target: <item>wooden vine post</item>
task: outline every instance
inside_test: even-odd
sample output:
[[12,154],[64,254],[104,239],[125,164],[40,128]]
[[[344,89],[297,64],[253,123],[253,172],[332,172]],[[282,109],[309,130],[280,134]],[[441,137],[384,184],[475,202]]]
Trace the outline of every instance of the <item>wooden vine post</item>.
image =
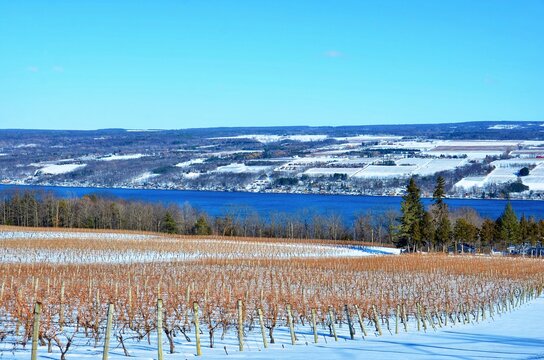
[[288,322],[290,331],[291,341],[292,345],[295,345],[296,340],[294,330],[292,313],[290,304],[287,304],[287,310]]
[[329,307],[329,315],[330,319],[331,327],[335,341],[338,341],[338,339],[335,328],[335,324],[334,317],[332,309],[332,307]]
[[407,329],[408,318],[406,310],[406,306],[404,302],[402,306],[403,316],[403,320],[404,330],[405,332],[409,331]]
[[59,327],[61,332],[63,331],[64,321],[64,309],[65,285],[63,280],[61,284],[60,297],[59,317]]
[[368,336],[367,335],[366,329],[364,325],[363,319],[361,315],[361,312],[358,306],[356,304],[355,307],[358,319],[360,326],[362,332],[364,337]]
[[202,355],[201,348],[200,334],[199,321],[199,306],[197,302],[194,302],[193,305],[194,316],[195,334],[195,338],[196,346],[197,356],[201,356]]
[[243,352],[243,345],[244,338],[243,330],[244,332],[243,325],[243,307],[242,300],[239,299],[237,302],[238,318],[238,333],[239,347],[239,351]]
[[375,305],[372,305],[374,319],[375,325],[379,335],[382,336],[382,331],[381,326],[379,320],[377,309]]
[[399,315],[400,311],[400,306],[401,305],[397,304],[395,316],[395,334],[398,334]]
[[263,313],[260,307],[258,310],[258,314],[262,336],[263,344],[264,348],[268,348],[268,344],[266,336],[264,322],[263,317]]
[[158,345],[157,352],[158,350],[157,359],[159,360],[163,360],[162,336],[163,326],[163,303],[162,299],[158,299],[157,302],[157,337]]
[[312,315],[312,324],[314,339],[314,343],[318,343],[318,336],[316,322],[316,311],[314,307],[311,311]]
[[34,310],[33,328],[32,341],[31,360],[37,360],[38,341],[39,335],[39,330],[41,311],[41,304],[40,302],[36,302]]
[[355,331],[353,326],[351,317],[348,306],[347,304],[344,305],[344,309],[346,316],[346,317],[348,324],[351,341],[352,340],[354,339]]
[[104,342],[103,352],[103,356],[102,358],[103,360],[107,360],[109,351],[110,341],[112,326],[113,319],[114,307],[113,303],[110,303],[108,307],[107,317],[106,330]]

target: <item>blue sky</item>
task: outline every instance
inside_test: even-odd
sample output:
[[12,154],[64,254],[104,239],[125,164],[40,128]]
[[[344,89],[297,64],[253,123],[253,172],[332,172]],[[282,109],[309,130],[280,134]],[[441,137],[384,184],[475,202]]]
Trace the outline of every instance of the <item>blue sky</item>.
[[135,0],[22,1],[0,0],[0,128],[92,129],[117,127],[130,128],[178,128],[224,126],[341,125],[517,120],[544,121],[544,0],[397,1],[289,0],[260,1],[216,0],[139,1]]

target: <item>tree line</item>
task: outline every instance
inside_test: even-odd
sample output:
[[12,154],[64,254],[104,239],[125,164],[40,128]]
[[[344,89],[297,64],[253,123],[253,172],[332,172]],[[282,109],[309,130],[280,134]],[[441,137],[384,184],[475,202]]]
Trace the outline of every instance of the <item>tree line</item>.
[[450,211],[445,201],[445,181],[443,177],[438,177],[433,196],[433,204],[427,210],[423,205],[418,186],[413,178],[409,181],[401,205],[400,212],[392,210],[384,213],[360,213],[348,225],[340,215],[334,214],[322,215],[305,210],[295,214],[287,213],[269,213],[265,218],[254,210],[246,208],[232,208],[221,215],[213,216],[186,204],[181,206],[125,200],[94,195],[87,195],[77,198],[60,198],[49,192],[29,191],[5,191],[0,197],[0,225],[20,226],[126,230],[161,232],[176,234],[312,239],[351,240],[395,245],[413,251],[446,251],[453,246],[457,248],[461,244],[467,244],[483,251],[488,251],[492,248],[505,249],[508,245],[528,242],[534,244],[540,243],[544,238],[544,221],[523,216],[519,220],[508,202],[503,213],[497,220],[481,218],[472,208]]
[[414,178],[411,178],[407,186],[401,205],[401,215],[395,244],[400,247],[404,247],[411,251],[427,250],[432,251],[446,251],[450,248],[454,251],[461,251],[468,246],[479,250],[504,249],[511,245],[530,244],[534,246],[541,243],[544,238],[544,220],[537,221],[534,217],[527,218],[523,215],[519,220],[515,213],[510,202],[506,203],[503,213],[495,220],[469,216],[461,216],[452,221],[452,216],[445,201],[445,178],[438,176],[433,194],[433,205],[426,211],[420,198],[420,190],[417,185]]

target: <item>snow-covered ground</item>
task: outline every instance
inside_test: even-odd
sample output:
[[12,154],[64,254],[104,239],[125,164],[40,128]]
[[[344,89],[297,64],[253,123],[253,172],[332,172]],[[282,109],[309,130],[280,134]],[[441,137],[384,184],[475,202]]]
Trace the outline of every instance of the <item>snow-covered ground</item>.
[[342,174],[347,176],[350,177],[362,170],[362,168],[312,168],[307,170],[302,174],[310,176],[331,176],[335,174]]
[[[398,335],[394,331],[394,319],[391,323],[391,333],[384,328],[383,335],[379,336],[370,331],[370,326],[366,326],[369,335],[363,338],[359,326],[355,326],[355,340],[350,339],[348,325],[336,326],[338,338],[337,343],[330,334],[328,329],[318,326],[318,344],[313,343],[313,333],[310,326],[295,326],[297,341],[292,346],[288,327],[282,322],[274,331],[276,342],[264,349],[258,323],[252,331],[246,331],[243,352],[239,351],[236,329],[230,328],[222,341],[220,329],[215,336],[215,347],[210,349],[206,328],[202,328],[202,359],[260,359],[264,360],[281,359],[297,360],[318,359],[355,359],[396,360],[417,359],[440,360],[462,359],[466,360],[497,359],[511,360],[520,359],[544,359],[544,333],[541,328],[544,321],[544,298],[540,297],[511,311],[476,323],[450,325],[434,330],[430,327],[425,331],[417,332],[414,321],[409,323],[407,332],[400,326]],[[149,340],[126,340],[126,345],[131,359],[151,360],[157,358],[157,337],[154,331]],[[94,341],[77,337],[67,355],[67,359],[94,359],[102,357],[103,338],[94,347]],[[168,353],[168,343],[163,335],[164,359],[187,359],[196,357],[196,349],[193,334],[189,334],[192,341],[188,342],[181,336],[174,338],[175,350],[173,354]],[[30,345],[25,349],[13,347],[8,338],[0,343],[0,359],[27,360],[30,356]],[[112,338],[110,347],[109,358],[113,360],[123,360],[127,359],[116,339]],[[60,359],[59,350],[54,346],[53,353],[47,354],[47,346],[39,346],[38,359]]]
[[88,166],[85,164],[53,164],[49,165],[46,165],[39,170],[37,170],[37,173],[45,174],[50,175],[56,175],[69,173],[85,167]]
[[242,163],[231,163],[231,164],[219,167],[214,172],[225,173],[258,173],[262,171],[265,171],[271,168],[270,166],[248,166]]
[[406,177],[413,173],[418,167],[413,165],[401,166],[370,165],[353,175],[353,177],[358,178],[393,178]]
[[204,163],[205,159],[203,158],[197,158],[176,164],[175,166],[181,168],[188,167],[194,164],[199,164]]
[[465,189],[482,188],[491,184],[502,184],[517,181],[519,170],[524,167],[535,166],[530,172],[528,176],[519,177],[523,184],[529,187],[529,190],[538,191],[544,190],[544,159],[538,158],[511,158],[513,159],[498,160],[491,163],[496,168],[486,176],[470,177],[465,177],[455,184],[455,187],[459,189]]
[[508,124],[499,124],[495,125],[488,127],[488,129],[493,130],[509,130],[518,128],[522,127],[520,125]]
[[257,141],[263,143],[269,143],[282,141],[287,140],[303,142],[308,142],[323,141],[329,137],[326,135],[277,135],[255,134],[250,134],[246,135],[243,135],[228,137],[210,138],[213,139],[249,139]]
[[537,191],[544,191],[544,163],[540,163],[540,164],[530,171],[528,176],[522,178],[523,183],[528,186],[530,190]]
[[132,182],[135,184],[140,184],[144,183],[150,179],[155,177],[159,176],[159,174],[155,174],[151,172],[147,171],[138,176],[134,178],[133,178]]
[[158,236],[144,234],[122,233],[116,233],[83,231],[70,232],[72,231],[44,231],[40,230],[34,231],[25,231],[21,230],[13,231],[4,231],[0,231],[0,240],[15,239],[61,239],[65,238],[76,239],[89,239],[112,240],[141,240],[159,238]]
[[[400,249],[374,246],[353,246],[296,242],[273,242],[227,239],[182,239],[165,236],[99,232],[27,231],[0,231],[0,246],[4,240],[21,240],[20,244],[5,245],[0,248],[0,263],[36,263],[40,262],[64,264],[113,263],[124,263],[145,262],[150,263],[174,261],[184,261],[198,259],[229,259],[252,258],[275,259],[335,257],[344,258],[361,257],[377,255],[400,255]],[[84,240],[93,242],[83,243],[76,247],[72,246],[70,240]],[[28,243],[34,240],[58,240],[62,243],[40,242]]]
[[127,154],[125,155],[110,155],[96,159],[96,160],[103,161],[112,161],[125,160],[129,160],[138,159],[143,157],[147,155],[141,154]]

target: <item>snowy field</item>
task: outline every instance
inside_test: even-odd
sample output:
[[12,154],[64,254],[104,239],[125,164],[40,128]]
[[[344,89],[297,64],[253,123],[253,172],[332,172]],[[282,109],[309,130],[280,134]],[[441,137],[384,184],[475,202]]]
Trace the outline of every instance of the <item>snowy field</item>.
[[248,139],[263,143],[265,144],[270,143],[288,140],[292,141],[307,142],[313,142],[326,140],[329,137],[326,135],[271,135],[250,134],[246,135],[241,135],[229,137],[225,137],[211,138],[211,140],[224,139],[234,139],[232,140],[241,139]]
[[204,259],[225,259],[258,258],[276,259],[333,257],[344,258],[362,257],[374,255],[400,255],[400,249],[372,246],[355,246],[289,242],[284,243],[246,240],[188,238],[182,239],[165,236],[99,232],[29,231],[0,231],[0,263],[34,263],[43,262],[61,264],[122,263],[126,264],[134,262],[150,263]]
[[455,184],[456,188],[463,189],[482,188],[491,184],[502,184],[510,182],[514,182],[518,180],[518,172],[524,167],[535,167],[530,171],[528,176],[519,177],[523,184],[529,187],[529,190],[538,191],[544,190],[544,159],[538,158],[512,158],[514,159],[498,160],[490,164],[496,167],[487,176],[471,177],[465,177]]
[[95,160],[102,161],[111,161],[130,160],[139,159],[145,156],[147,156],[143,154],[127,154],[123,155],[110,155],[103,157],[98,158]]
[[271,168],[270,166],[248,166],[242,163],[231,163],[231,164],[223,166],[218,167],[215,171],[215,172],[224,173],[234,173],[238,174],[243,173],[256,173],[263,172]]
[[360,168],[313,168],[306,170],[303,174],[305,175],[317,177],[315,176],[331,176],[335,174],[342,174],[351,177],[363,169]]
[[44,166],[39,170],[37,172],[48,175],[56,175],[69,173],[83,168],[88,165],[84,164],[52,164],[50,165],[46,165]]

